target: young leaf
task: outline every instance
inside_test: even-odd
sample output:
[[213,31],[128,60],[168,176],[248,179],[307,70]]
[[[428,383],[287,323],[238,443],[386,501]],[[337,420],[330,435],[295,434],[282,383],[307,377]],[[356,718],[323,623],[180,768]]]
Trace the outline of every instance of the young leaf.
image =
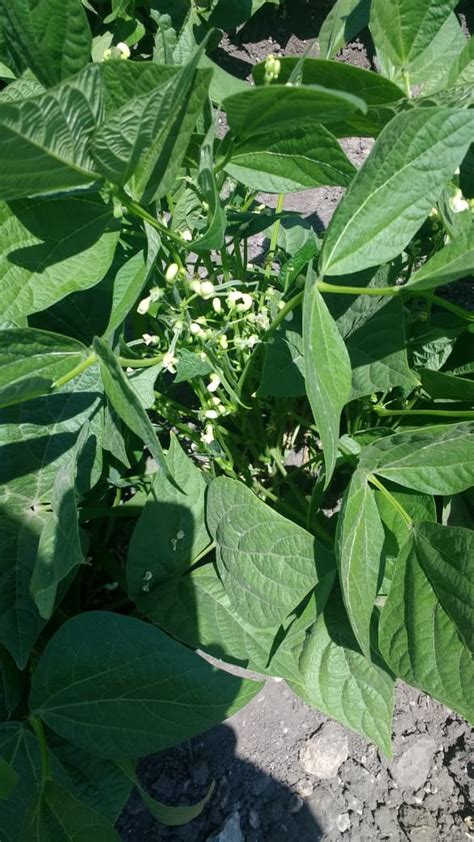
[[384,0],[372,0],[370,11],[370,29],[376,48],[396,67],[406,68],[412,60],[418,56],[431,42],[451,12],[457,4],[458,0],[393,0],[389,3]]
[[199,237],[193,241],[193,249],[198,252],[213,249],[219,249],[224,245],[226,228],[226,213],[220,197],[213,168],[213,148],[215,131],[213,122],[201,147],[200,158],[200,164],[198,176],[198,185],[201,193],[208,206],[208,222],[207,227]]
[[80,343],[67,337],[31,328],[0,330],[0,407],[7,406],[33,398],[48,392],[54,381],[65,375],[86,358],[88,350]]
[[306,390],[323,448],[326,471],[326,487],[330,482],[336,462],[341,412],[350,398],[352,373],[349,355],[346,346],[314,280],[314,273],[308,272],[303,309],[303,338],[305,365]]
[[110,317],[104,336],[110,336],[125,320],[140,294],[145,284],[147,273],[143,252],[137,252],[134,256],[127,260],[117,273],[114,280],[112,301],[110,311]]
[[0,756],[0,800],[7,800],[18,784],[19,776],[15,769],[11,766]]
[[128,381],[120,366],[117,358],[111,349],[100,339],[96,337],[93,342],[93,348],[100,362],[100,369],[106,395],[116,413],[123,421],[144,443],[157,463],[170,479],[170,473],[160,443],[149,418],[141,403],[137,394]]
[[469,229],[436,253],[417,270],[410,278],[406,286],[420,290],[425,290],[449,283],[469,275],[474,271],[474,224]]
[[400,484],[428,494],[454,494],[471,487],[474,483],[474,422],[464,422],[457,424],[426,427],[421,430],[398,433],[380,440],[362,450],[359,467]]
[[211,483],[208,493],[207,510],[208,527],[217,545],[216,554],[217,568],[232,606],[246,623],[258,629],[276,628],[316,585],[324,580],[326,599],[332,587],[334,576],[334,561],[329,552],[306,531],[268,507],[240,482],[226,478],[218,478]]
[[320,263],[320,274],[325,275],[339,275],[354,272],[389,261],[398,255],[412,238],[439,197],[447,180],[462,160],[470,144],[474,128],[474,114],[465,109],[427,107],[418,110],[400,113],[383,129],[368,157],[351,184],[333,216],[324,239]]
[[348,727],[377,744],[387,757],[391,757],[391,729],[394,699],[394,680],[382,665],[367,660],[361,652],[346,616],[340,595],[336,593],[328,604],[323,614],[318,618],[309,635],[300,662],[300,680],[290,684],[295,692],[309,704],[341,722]]
[[472,622],[474,607],[474,574],[472,562],[474,555],[474,532],[470,529],[454,526],[442,526],[436,523],[422,523],[416,530],[415,537],[418,559],[439,601],[455,626],[458,634],[470,651],[474,653],[474,628]]
[[260,133],[250,137],[234,146],[225,170],[234,178],[255,190],[278,193],[290,192],[323,185],[338,185],[347,186],[357,171],[345,155],[334,136],[322,124],[305,122],[292,127],[272,128],[266,133]]
[[377,593],[382,561],[382,553],[385,537],[384,530],[373,491],[364,473],[356,471],[351,480],[338,521],[338,553],[339,577],[348,617],[362,652],[370,659],[371,655],[370,634],[371,619]]
[[153,627],[139,620],[110,612],[84,612],[63,624],[46,646],[34,675],[30,703],[32,708],[54,731],[92,754],[111,759],[132,758],[159,751],[205,730],[245,705],[260,689],[262,685],[218,671],[198,656]]
[[142,596],[159,587],[164,580],[187,571],[194,561],[211,542],[204,516],[207,484],[203,474],[183,451],[176,437],[172,434],[170,446],[166,459],[174,481],[173,485],[161,470],[157,472],[148,498],[131,537],[127,565],[128,593],[140,605]]
[[[396,675],[408,683],[428,693],[443,704],[469,718],[473,718],[472,702],[474,685],[472,658],[466,646],[459,638],[456,627],[440,601],[420,561],[417,536],[424,533],[425,523],[415,529],[414,534],[400,552],[391,588],[381,614],[379,629],[379,643],[383,656]],[[451,600],[464,600],[463,579],[456,577],[455,589],[451,596]],[[461,569],[465,563],[458,562]],[[450,587],[454,584],[451,576]]]
[[92,38],[85,11],[79,0],[16,0],[13,4],[7,0],[0,0],[0,19],[4,28],[4,37],[7,41],[9,49],[28,65],[40,82],[47,86],[55,85],[78,72],[90,61]]
[[206,796],[194,805],[168,806],[159,802],[150,796],[141,785],[137,777],[133,766],[129,760],[122,761],[117,761],[118,766],[129,778],[138,790],[141,797],[144,803],[151,815],[163,824],[170,827],[180,826],[189,823],[199,816],[210,799],[214,789],[214,782],[210,786]]
[[318,39],[322,59],[329,59],[335,56],[345,44],[352,40],[369,23],[370,0],[336,0],[324,21],[319,32]]
[[362,99],[347,93],[316,85],[305,87],[292,87],[274,84],[270,86],[250,88],[246,91],[226,98],[223,103],[231,131],[237,135],[238,140],[244,140],[256,134],[267,133],[269,124],[273,129],[292,128],[303,120],[321,122],[330,128],[332,122],[338,122],[358,112],[365,114],[368,108]]
[[119,235],[119,226],[114,218],[112,204],[106,204],[97,194],[67,198],[29,199],[12,202],[9,206],[0,202],[0,288],[3,316],[15,321],[24,316],[44,310],[74,291],[88,288],[98,283],[109,269],[113,259]]
[[102,111],[102,84],[98,65],[86,67],[82,73],[41,95],[10,103],[0,103],[0,198],[7,200],[23,197],[51,193],[92,184],[101,179],[88,150],[89,140]]
[[25,819],[19,838],[19,842],[30,842],[35,839],[39,842],[54,842],[65,839],[86,839],[90,842],[119,842],[120,838],[118,834],[104,817],[79,802],[60,784],[50,778],[43,783],[38,798],[33,804]]

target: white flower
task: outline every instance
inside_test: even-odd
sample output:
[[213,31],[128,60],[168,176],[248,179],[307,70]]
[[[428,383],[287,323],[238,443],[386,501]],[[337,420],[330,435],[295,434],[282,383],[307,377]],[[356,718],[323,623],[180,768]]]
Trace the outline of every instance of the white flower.
[[224,350],[228,350],[228,341],[227,337],[224,334],[219,337],[219,343],[220,347]]
[[246,312],[252,308],[253,300],[251,295],[247,293],[241,293],[241,303],[237,304],[236,309],[241,312]]
[[182,239],[186,242],[191,242],[193,238],[191,231],[187,229],[182,232],[180,232],[180,235]]
[[179,266],[175,263],[171,263],[167,268],[165,274],[165,279],[168,283],[172,283],[175,279],[179,272]]
[[204,416],[207,418],[211,420],[215,420],[218,418],[219,414],[216,410],[212,409],[209,409],[204,412]]
[[158,337],[155,335],[151,335],[147,333],[143,333],[142,337],[144,341],[145,345],[156,345],[160,342],[159,341]]
[[200,285],[200,295],[205,299],[209,298],[213,295],[214,291],[214,284],[210,281],[202,281]]
[[212,300],[212,306],[214,310],[217,314],[221,313],[222,309],[222,303],[220,299],[221,298],[215,297]]
[[205,444],[210,445],[214,440],[214,436],[212,424],[207,424],[205,430],[205,432],[201,434],[201,439]]
[[226,300],[229,307],[233,308],[236,304],[236,303],[240,301],[242,297],[242,293],[237,290],[231,290],[227,296]]
[[256,344],[258,344],[260,341],[257,335],[253,334],[247,339],[247,344],[250,349],[254,348]]
[[131,53],[129,48],[127,44],[123,42],[119,42],[116,46],[116,49],[121,53],[120,58],[124,60],[130,58]]
[[140,301],[137,307],[137,311],[140,315],[144,315],[148,312],[151,302],[151,297],[149,294],[149,296],[145,298]]
[[210,376],[210,381],[207,387],[207,389],[210,393],[214,393],[219,387],[221,383],[221,380],[218,374],[212,373]]
[[168,351],[163,357],[162,362],[163,368],[171,373],[176,373],[176,369],[175,367],[178,360],[176,356],[172,352]]
[[453,196],[450,197],[449,201],[449,205],[452,211],[457,214],[469,209],[469,203],[464,197],[461,190],[457,188]]
[[189,329],[192,335],[197,336],[203,336],[205,333],[203,329],[200,324],[196,322],[192,322],[190,325]]

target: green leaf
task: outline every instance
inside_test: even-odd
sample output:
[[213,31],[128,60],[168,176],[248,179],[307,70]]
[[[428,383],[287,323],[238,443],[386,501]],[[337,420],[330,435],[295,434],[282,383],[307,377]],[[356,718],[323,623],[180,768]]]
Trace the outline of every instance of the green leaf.
[[167,826],[180,826],[189,823],[199,816],[210,799],[214,790],[214,783],[212,783],[205,797],[194,805],[168,806],[159,802],[151,797],[141,785],[136,775],[132,764],[128,761],[118,761],[117,764],[129,778],[137,788],[144,803],[151,815],[163,824]]
[[181,348],[176,366],[176,376],[174,382],[179,383],[189,381],[196,377],[201,377],[210,373],[212,369],[208,362],[200,358],[196,353],[192,352],[185,348]]
[[474,555],[474,532],[470,529],[457,526],[442,526],[436,523],[423,523],[415,530],[415,537],[418,559],[441,605],[452,621],[460,638],[464,641],[470,651],[474,653],[474,628],[472,622],[474,607],[474,572],[472,562]]
[[471,141],[474,125],[474,115],[470,111],[446,108],[428,107],[398,114],[382,131],[368,157],[352,182],[333,216],[325,237],[321,254],[320,271],[321,275],[340,275],[357,271],[389,261],[399,254],[415,234],[439,197],[445,184],[463,158]]
[[301,122],[293,127],[277,127],[250,137],[234,146],[229,161],[225,167],[226,172],[234,178],[255,190],[277,193],[290,192],[323,185],[338,185],[347,186],[357,171],[345,155],[334,136],[320,123]]
[[383,484],[396,504],[378,489],[374,489],[377,506],[385,531],[385,540],[383,549],[382,570],[384,577],[379,586],[379,593],[386,594],[391,584],[395,559],[411,534],[411,525],[402,514],[401,510],[405,511],[412,523],[419,523],[425,521],[431,521],[436,522],[437,518],[436,504],[433,496],[400,487],[386,480]]
[[174,480],[173,485],[161,470],[157,472],[146,503],[135,527],[130,541],[127,565],[128,592],[140,607],[152,599],[153,590],[160,587],[163,581],[186,571],[211,542],[204,515],[207,484],[202,472],[183,451],[176,436],[172,435],[169,450],[166,457],[168,466]]
[[40,82],[47,86],[52,86],[80,71],[90,60],[92,41],[86,14],[80,0],[15,0],[14,4],[7,0],[0,0],[0,19],[4,28],[4,36],[10,49],[22,62],[26,62]]
[[81,454],[78,470],[79,493],[85,493],[98,478],[101,464],[96,462],[96,455],[102,453],[100,440],[102,422],[99,410],[102,399],[97,367],[90,367],[60,391],[2,410],[0,429],[0,506],[2,513],[0,528],[0,543],[2,547],[2,560],[0,570],[0,640],[12,655],[20,668],[24,668],[33,645],[45,624],[30,594],[30,581],[37,555],[40,535],[51,515],[50,508],[56,475],[69,460],[80,430],[89,423],[89,437]]
[[132,257],[126,261],[117,273],[114,280],[112,300],[110,308],[110,317],[104,335],[109,336],[123,323],[141,293],[146,281],[147,274],[143,252],[138,252]]
[[196,69],[200,53],[196,53],[191,61],[169,80],[148,92],[127,102],[99,127],[94,135],[91,147],[91,153],[102,175],[111,181],[122,186],[129,183],[131,195],[135,200],[147,204],[165,194],[174,183],[196,122],[205,100],[210,80],[210,71]]
[[157,463],[169,479],[170,473],[160,443],[149,418],[141,403],[137,394],[123,372],[117,358],[111,349],[100,339],[96,337],[93,342],[93,348],[99,359],[101,375],[107,397],[116,413],[123,421],[144,443]]
[[87,350],[82,344],[68,337],[30,328],[0,330],[0,406],[4,407],[33,398],[48,392],[54,381],[65,375],[86,358]]
[[260,384],[257,391],[257,396],[290,397],[298,397],[305,394],[304,364],[301,316],[294,313],[291,323],[283,323],[266,345],[264,362]]
[[223,102],[227,117],[229,127],[240,141],[260,133],[267,134],[269,124],[274,129],[292,129],[303,120],[314,122],[320,121],[330,128],[332,122],[338,122],[358,112],[365,114],[368,107],[362,99],[347,93],[316,85],[291,87],[284,85],[271,84],[271,86],[250,88],[246,91],[227,97]]
[[391,757],[391,731],[394,697],[394,680],[382,666],[366,659],[360,650],[344,611],[344,607],[339,595],[335,593],[322,615],[318,618],[309,635],[300,662],[301,677],[298,682],[291,682],[290,686],[306,702],[377,744],[387,757]]
[[0,284],[3,317],[16,321],[22,317],[45,309],[74,291],[89,288],[101,280],[111,265],[119,236],[119,226],[113,216],[113,209],[97,195],[86,195],[68,198],[28,199],[14,202],[9,206],[0,202]]
[[334,561],[328,551],[306,531],[268,507],[240,482],[226,478],[218,478],[212,482],[208,490],[207,513],[208,526],[217,546],[216,553],[217,568],[231,605],[245,622],[254,628],[263,629],[278,627],[292,611],[317,584],[325,580],[328,594],[332,586],[334,574]]
[[433,399],[442,399],[462,401],[468,403],[474,403],[474,381],[466,378],[457,377],[445,372],[433,371],[429,369],[423,369],[418,372],[423,389]]
[[8,799],[17,786],[19,779],[18,773],[0,756],[0,800],[4,800]]
[[0,198],[7,200],[50,193],[90,185],[101,178],[88,151],[88,144],[102,111],[102,85],[98,65],[86,67],[82,73],[44,94],[19,101],[0,103]]
[[350,358],[346,346],[314,280],[314,273],[308,272],[303,309],[303,335],[305,366],[306,390],[323,448],[326,471],[326,487],[330,482],[336,462],[340,428],[340,418],[343,408],[350,399],[352,378]]
[[[457,64],[466,42],[464,33],[455,13],[451,13],[429,45],[409,65],[409,81],[411,86],[417,86],[423,95],[429,95],[439,91],[451,85],[450,76],[453,66]],[[460,99],[455,99],[457,105]]]
[[65,840],[87,840],[87,842],[119,842],[120,837],[111,824],[101,815],[82,804],[68,792],[65,787],[53,780],[46,780],[42,785],[38,798],[33,804],[25,819],[19,838],[19,842],[61,842]]
[[472,36],[463,44],[463,48],[454,62],[451,68],[448,81],[449,86],[463,84],[470,85],[474,84],[474,39]]
[[407,283],[407,287],[423,290],[432,289],[438,286],[446,284],[467,276],[474,271],[474,224],[468,230],[439,250],[412,275]]
[[12,82],[0,92],[0,102],[10,102],[27,98],[31,96],[38,96],[44,92],[44,87],[34,80],[23,77]]
[[359,463],[360,468],[369,471],[403,485],[428,494],[453,494],[461,492],[474,484],[474,422],[464,422],[458,424],[433,426],[417,431],[407,431],[384,438],[363,449]]
[[108,119],[123,106],[132,100],[145,94],[149,94],[158,87],[164,85],[179,72],[179,68],[165,65],[158,65],[150,61],[111,61],[98,64],[103,84],[103,99],[105,118]]
[[213,149],[215,130],[213,121],[209,130],[203,142],[200,152],[200,166],[197,180],[200,192],[208,207],[208,221],[206,229],[193,242],[193,250],[198,252],[221,248],[224,244],[227,220],[225,210],[220,198],[213,167],[214,156]]
[[[379,641],[382,654],[395,674],[408,683],[428,693],[443,704],[468,718],[473,718],[472,702],[474,687],[474,678],[471,655],[457,633],[456,627],[447,613],[421,563],[418,536],[423,536],[427,526],[430,531],[434,524],[424,524],[416,528],[412,537],[400,552],[392,585],[381,614],[379,629]],[[463,577],[453,572],[449,574],[450,587],[455,579],[455,589],[451,596],[451,602],[463,597]],[[437,566],[444,567],[446,562],[442,559],[437,561]],[[451,531],[456,528],[440,527]]]
[[377,593],[382,561],[382,553],[385,536],[374,493],[364,473],[356,471],[351,479],[338,520],[339,537],[337,542],[338,552],[339,577],[345,605],[350,622],[362,652],[370,659],[371,655],[370,632],[372,615]]
[[19,779],[11,798],[1,804],[0,815],[0,833],[2,842],[18,842],[20,835],[20,830],[27,812],[33,800],[37,795],[41,780],[41,762],[38,742],[34,734],[23,725],[17,722],[0,724],[0,757],[11,766],[18,775]]
[[9,719],[20,703],[24,689],[24,682],[25,676],[17,668],[9,652],[0,644],[0,719],[3,720]]
[[247,703],[260,689],[261,685],[218,671],[198,656],[151,626],[139,620],[121,615],[101,611],[84,613],[67,621],[47,644],[33,677],[31,707],[56,732],[85,750],[102,757],[113,759],[133,758],[156,752],[206,730]]
[[344,45],[353,39],[369,23],[370,0],[336,0],[320,29],[318,39],[322,59],[329,59],[336,55]]
[[[221,28],[227,31],[231,30],[248,21],[268,0],[217,0],[208,21],[210,27],[214,27]],[[269,2],[278,2],[278,0],[269,0]]]
[[376,48],[396,67],[404,68],[426,48],[436,35],[451,12],[457,4],[458,0],[391,0],[390,5],[384,0],[372,0],[370,10],[370,29]]

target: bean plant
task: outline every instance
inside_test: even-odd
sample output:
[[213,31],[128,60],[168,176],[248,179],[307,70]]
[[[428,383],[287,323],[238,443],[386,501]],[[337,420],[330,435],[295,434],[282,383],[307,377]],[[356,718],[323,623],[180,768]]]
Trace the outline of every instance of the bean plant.
[[[314,46],[302,58],[268,58],[253,68],[252,85],[231,75],[214,61],[220,34],[244,23],[264,3],[220,0],[0,0],[0,290],[1,521],[0,602],[0,836],[2,840],[117,840],[115,822],[134,786],[153,815],[166,825],[188,822],[202,810],[213,788],[195,805],[163,805],[151,798],[135,775],[136,760],[199,734],[247,704],[260,690],[265,676],[282,677],[302,700],[372,741],[390,758],[394,685],[398,678],[472,719],[474,436],[474,317],[467,279],[474,263],[474,54],[454,11],[457,0],[336,0]],[[284,207],[286,194],[321,186],[338,188],[342,197],[326,230]],[[374,50],[374,71],[337,62],[338,50],[368,24]],[[346,138],[370,138],[371,150],[358,169],[346,155]],[[226,663],[261,674],[262,682],[229,672]]]

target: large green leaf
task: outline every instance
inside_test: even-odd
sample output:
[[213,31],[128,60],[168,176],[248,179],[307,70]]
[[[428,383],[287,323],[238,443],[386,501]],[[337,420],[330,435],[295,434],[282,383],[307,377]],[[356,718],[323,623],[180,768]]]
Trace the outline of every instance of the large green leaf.
[[54,381],[68,373],[87,356],[87,349],[80,343],[70,338],[31,328],[0,330],[0,406],[2,407],[27,400],[48,392]]
[[469,275],[474,271],[474,224],[460,236],[447,244],[422,265],[409,279],[407,287],[414,287],[418,290],[431,289],[451,282]]
[[93,342],[93,348],[99,359],[102,379],[107,397],[116,413],[123,421],[144,443],[157,463],[170,479],[170,475],[160,443],[152,424],[136,392],[131,385],[122,370],[116,356],[106,343],[96,337]]
[[325,578],[328,594],[334,577],[334,562],[330,553],[305,530],[280,515],[261,501],[239,481],[219,477],[211,483],[208,492],[207,515],[208,527],[216,543],[217,568],[231,605],[247,624],[258,629],[277,628],[310,591]]
[[291,682],[292,689],[308,703],[376,743],[387,756],[391,757],[391,728],[394,698],[394,680],[381,665],[367,660],[361,652],[347,618],[339,595],[335,594],[311,630],[300,663],[301,677],[298,682]]
[[91,753],[110,759],[134,758],[159,751],[205,730],[245,705],[259,690],[261,685],[218,671],[194,653],[177,643],[154,627],[136,619],[108,612],[88,612],[68,620],[47,644],[34,675],[30,703],[32,708],[57,733]]
[[28,65],[40,82],[48,86],[54,85],[81,70],[90,60],[92,40],[85,10],[80,0],[13,0],[0,0],[0,21],[3,25],[5,39],[11,52]]
[[[268,0],[218,0],[218,2],[213,4],[213,9],[209,19],[209,25],[229,31],[248,21]],[[269,2],[278,3],[280,0],[269,0]]]
[[[474,696],[474,674],[471,654],[459,637],[455,625],[443,605],[429,578],[419,557],[418,538],[423,535],[427,526],[429,535],[434,524],[423,524],[418,526],[398,557],[395,573],[391,588],[381,614],[379,630],[379,641],[382,654],[395,674],[411,685],[423,690],[450,708],[469,718],[473,718],[472,700]],[[454,589],[450,596],[450,607],[457,600],[464,601],[464,578],[451,571],[449,576],[449,587]],[[437,576],[440,568],[445,570],[445,558],[435,561]],[[458,560],[457,565],[461,571],[465,563]]]
[[368,484],[365,474],[356,471],[351,480],[338,521],[339,538],[338,543],[338,555],[339,577],[347,613],[359,645],[365,655],[370,659],[370,629],[373,610],[377,593],[382,562],[382,552],[385,536],[373,489]]
[[149,94],[158,87],[165,84],[179,72],[179,67],[159,64],[149,61],[113,61],[109,62],[103,62],[99,65],[101,77],[103,82],[103,98],[105,117],[108,119],[124,105],[128,102],[145,94]]
[[455,626],[458,634],[470,650],[474,653],[474,627],[472,622],[474,609],[474,530],[457,526],[442,526],[436,523],[423,523],[416,530],[415,537],[418,559],[439,601]]
[[128,183],[134,199],[146,203],[165,194],[174,181],[185,153],[198,116],[204,104],[211,76],[210,71],[196,69],[200,53],[196,53],[192,60],[175,75],[150,91],[128,101],[108,118],[95,132],[91,147],[91,153],[100,172],[111,181],[122,186]]
[[474,485],[474,422],[464,422],[458,424],[427,427],[421,430],[398,433],[380,440],[364,449],[359,460],[360,467],[400,484],[428,494],[456,494]]
[[19,778],[18,774],[13,767],[9,764],[0,756],[0,800],[7,800],[16,787],[18,783]]
[[22,317],[45,309],[74,291],[89,288],[101,280],[111,265],[119,236],[119,226],[113,215],[112,204],[106,204],[98,195],[76,196],[69,198],[25,199],[7,205],[0,202],[0,285],[3,317],[15,321]]
[[447,86],[455,83],[455,79],[449,80],[454,65],[457,65],[466,42],[463,30],[455,13],[451,13],[428,46],[409,65],[409,80],[412,87],[417,86],[425,96],[441,90]]
[[318,40],[322,59],[329,59],[336,55],[343,46],[354,38],[369,22],[370,0],[336,0],[324,21],[319,31]]
[[303,334],[306,390],[323,448],[326,471],[326,486],[330,481],[335,467],[340,429],[340,416],[351,395],[351,364],[347,348],[314,280],[314,273],[309,272],[306,284],[303,312]]
[[89,842],[119,842],[120,837],[111,824],[99,813],[80,803],[65,787],[50,778],[42,784],[38,798],[33,804],[26,817],[17,842],[63,842],[63,840],[83,840]]
[[317,85],[303,87],[271,84],[271,86],[250,88],[246,91],[227,97],[223,103],[227,116],[229,127],[238,138],[244,140],[255,134],[268,132],[269,124],[273,128],[292,128],[302,121],[321,122],[330,128],[332,122],[338,122],[358,112],[364,114],[367,109],[365,102],[357,96]]
[[292,322],[282,324],[267,343],[265,351],[265,358],[259,387],[257,391],[257,396],[296,397],[305,394],[303,345],[301,316],[299,312],[293,314]]
[[121,266],[114,279],[112,300],[110,308],[110,316],[104,335],[112,335],[115,330],[122,325],[138,298],[146,282],[147,272],[143,252],[137,252]]
[[462,401],[468,403],[474,403],[474,381],[466,378],[458,377],[448,373],[426,369],[422,369],[418,372],[424,391],[433,399],[442,399]]
[[457,4],[458,0],[389,0],[372,0],[370,10],[370,30],[377,49],[397,67],[405,67],[429,45],[451,12]]
[[0,639],[22,669],[25,665],[32,647],[44,624],[30,593],[30,581],[37,555],[41,533],[51,516],[49,509],[53,498],[53,489],[57,474],[73,458],[74,448],[79,432],[90,420],[88,438],[81,454],[78,473],[82,494],[97,480],[100,466],[96,456],[101,453],[101,416],[99,412],[102,396],[96,367],[90,367],[57,393],[42,397],[2,410],[0,430],[0,509],[2,513],[0,535],[2,554],[0,565]]
[[163,581],[184,572],[211,542],[205,520],[205,496],[207,485],[203,473],[183,451],[176,437],[172,434],[170,447],[166,458],[174,483],[170,482],[162,471],[157,471],[149,496],[133,532],[129,546],[127,569],[128,590],[130,595],[139,605],[148,600],[148,593],[160,588]]
[[389,261],[398,255],[412,238],[439,197],[445,184],[463,158],[470,144],[474,128],[474,114],[468,110],[427,107],[398,114],[382,131],[368,157],[351,184],[333,216],[324,240],[321,255],[320,272],[324,275],[337,275],[354,272]]
[[144,803],[151,815],[163,824],[170,826],[179,826],[187,824],[199,816],[210,799],[215,785],[213,781],[206,795],[198,802],[192,805],[169,806],[162,803],[151,797],[142,786],[136,775],[133,765],[130,761],[126,760],[117,762],[118,766],[129,778],[136,787]]
[[88,150],[89,141],[102,112],[102,83],[98,65],[88,67],[77,76],[41,95],[13,102],[0,102],[0,198],[8,200],[23,197],[50,193],[90,185],[100,179]]
[[17,722],[0,724],[0,755],[13,769],[20,777],[11,798],[1,804],[0,815],[0,831],[2,842],[18,842],[21,827],[25,816],[35,796],[40,783],[41,775],[41,764],[39,747],[36,738],[32,732]]
[[320,123],[300,122],[292,127],[277,127],[250,137],[235,146],[225,169],[234,178],[255,190],[279,193],[290,192],[323,185],[338,185],[347,186],[355,174],[356,170],[340,147],[335,137]]

